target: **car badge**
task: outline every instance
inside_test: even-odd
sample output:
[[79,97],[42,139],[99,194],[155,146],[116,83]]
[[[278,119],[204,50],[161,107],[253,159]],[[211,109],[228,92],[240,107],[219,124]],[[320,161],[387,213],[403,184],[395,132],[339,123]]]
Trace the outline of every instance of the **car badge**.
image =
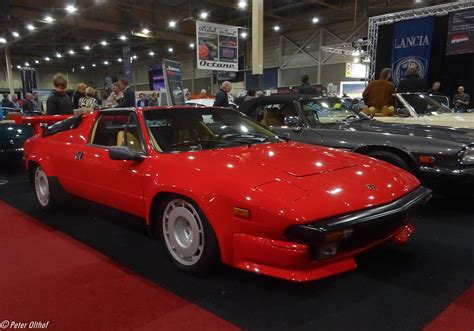
[[10,145],[14,145],[15,144],[14,140],[9,140]]
[[371,190],[376,191],[377,190],[376,186],[372,184],[368,184],[367,187],[368,188]]

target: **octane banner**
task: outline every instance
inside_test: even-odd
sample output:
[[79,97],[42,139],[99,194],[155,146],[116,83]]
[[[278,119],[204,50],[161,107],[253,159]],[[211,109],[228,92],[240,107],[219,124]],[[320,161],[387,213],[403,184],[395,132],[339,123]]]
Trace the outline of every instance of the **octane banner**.
[[164,59],[162,67],[163,67],[165,75],[165,85],[167,92],[167,97],[168,105],[176,106],[180,106],[185,105],[185,100],[182,81],[181,65],[180,62],[169,60]]
[[434,17],[427,17],[425,18],[417,19],[398,22],[394,24],[393,42],[392,49],[392,66],[394,83],[398,85],[399,81],[405,76],[406,70],[409,66],[415,66],[418,70],[421,78],[427,78],[431,54],[433,30],[434,21]]
[[200,21],[196,21],[197,53],[197,68],[199,69],[225,71],[238,71],[238,28],[234,26],[222,25]]

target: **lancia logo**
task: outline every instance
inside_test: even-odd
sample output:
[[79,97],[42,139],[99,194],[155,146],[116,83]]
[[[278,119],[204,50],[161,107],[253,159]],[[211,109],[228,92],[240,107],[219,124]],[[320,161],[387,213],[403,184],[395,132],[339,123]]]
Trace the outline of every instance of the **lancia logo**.
[[375,191],[377,190],[376,186],[372,184],[368,184],[367,187],[369,189]]

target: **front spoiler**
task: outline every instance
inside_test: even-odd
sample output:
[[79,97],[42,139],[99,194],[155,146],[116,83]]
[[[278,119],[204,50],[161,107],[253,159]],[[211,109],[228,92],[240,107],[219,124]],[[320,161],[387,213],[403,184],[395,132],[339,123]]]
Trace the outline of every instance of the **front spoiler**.
[[286,237],[292,241],[305,244],[309,246],[309,254],[311,259],[322,260],[319,253],[322,248],[329,243],[328,238],[333,233],[339,232],[338,241],[338,255],[360,249],[374,242],[379,241],[392,236],[402,227],[407,224],[414,210],[428,201],[431,197],[431,190],[420,186],[416,189],[402,197],[390,203],[384,205],[337,217],[316,221],[308,224],[298,225],[293,225],[287,228],[285,232]]

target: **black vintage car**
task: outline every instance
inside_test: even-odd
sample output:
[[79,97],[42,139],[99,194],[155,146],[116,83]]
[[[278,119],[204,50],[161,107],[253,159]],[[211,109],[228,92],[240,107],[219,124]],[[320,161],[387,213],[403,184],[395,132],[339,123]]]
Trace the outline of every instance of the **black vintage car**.
[[464,193],[473,194],[474,188],[474,130],[420,125],[406,125],[380,122],[352,109],[349,104],[336,97],[309,97],[285,95],[261,97],[244,102],[239,110],[270,128],[280,136],[285,136],[295,141],[349,150],[383,160],[415,174],[425,186],[448,193]]

